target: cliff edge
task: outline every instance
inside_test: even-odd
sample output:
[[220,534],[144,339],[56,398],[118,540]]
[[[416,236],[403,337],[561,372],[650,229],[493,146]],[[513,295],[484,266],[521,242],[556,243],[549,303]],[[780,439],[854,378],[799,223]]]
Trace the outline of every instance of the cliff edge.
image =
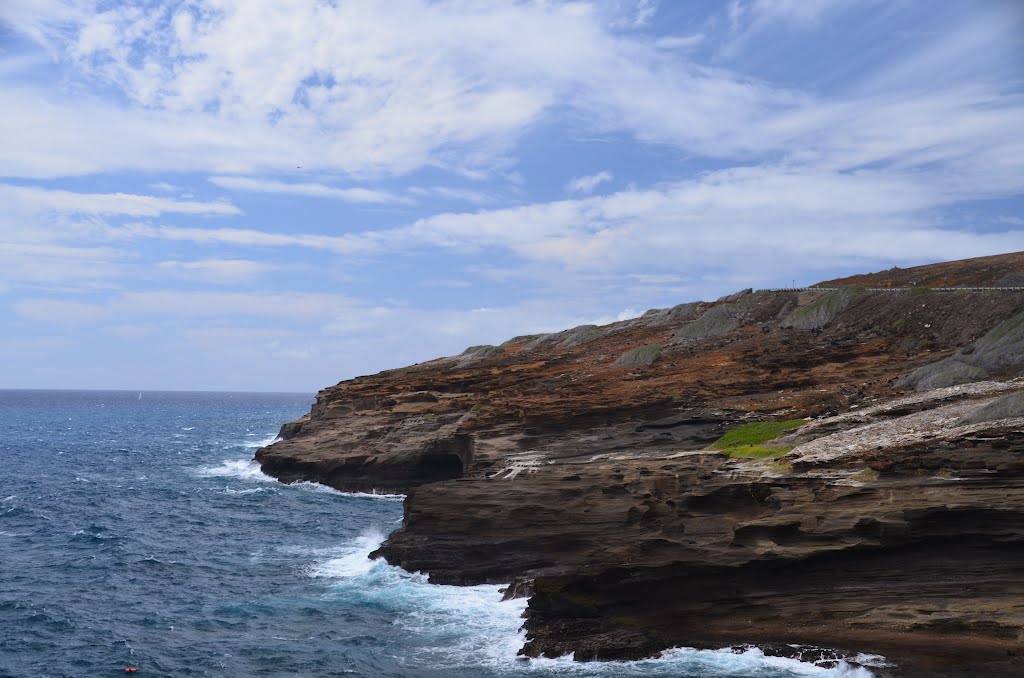
[[[890,661],[880,675],[1024,675],[1024,290],[1024,252],[853,277],[806,290],[745,291],[711,302],[686,303],[621,322],[511,339],[500,346],[473,346],[460,355],[346,381],[320,392],[310,414],[283,427],[280,441],[256,452],[264,471],[286,482],[313,480],[341,490],[406,492],[404,523],[376,554],[442,584],[510,583],[508,595],[529,595],[524,654],[553,656],[574,652],[577,659],[638,658],[675,646],[712,647],[754,643],[777,653],[800,654],[810,646],[836,649],[839,657],[876,652]],[[929,287],[1000,288],[938,291]]]

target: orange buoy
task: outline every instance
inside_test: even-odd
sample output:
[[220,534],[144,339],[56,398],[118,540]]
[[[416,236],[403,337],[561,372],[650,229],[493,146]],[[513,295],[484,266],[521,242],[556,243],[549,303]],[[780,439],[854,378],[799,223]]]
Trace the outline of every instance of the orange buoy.
[[125,673],[136,673],[138,668],[134,667],[127,667],[129,668],[125,668]]

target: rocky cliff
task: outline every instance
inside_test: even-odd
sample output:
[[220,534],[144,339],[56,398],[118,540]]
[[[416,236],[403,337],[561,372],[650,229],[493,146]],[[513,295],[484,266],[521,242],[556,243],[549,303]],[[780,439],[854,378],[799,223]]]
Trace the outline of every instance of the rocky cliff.
[[[1024,666],[1024,291],[935,291],[927,286],[1014,286],[1024,271],[1024,252],[832,281],[835,290],[741,292],[709,303],[687,303],[622,322],[512,339],[499,346],[474,346],[460,355],[347,381],[321,391],[309,415],[282,428],[282,440],[256,453],[264,470],[286,482],[311,479],[342,490],[406,492],[405,519],[376,555],[445,583],[512,582],[508,595],[528,595],[526,656],[574,654],[579,659],[641,658],[673,646],[719,647],[748,642],[792,655],[805,645],[886,655],[891,675],[1022,675]],[[871,290],[914,284],[904,291]]]

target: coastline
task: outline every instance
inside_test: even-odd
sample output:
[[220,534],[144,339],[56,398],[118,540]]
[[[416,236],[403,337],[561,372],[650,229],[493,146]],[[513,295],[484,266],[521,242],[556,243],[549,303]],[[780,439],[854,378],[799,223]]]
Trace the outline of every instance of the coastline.
[[[885,656],[893,665],[877,675],[1017,675],[1024,654],[1024,413],[982,417],[1024,390],[1021,358],[1024,335],[1019,292],[899,294],[846,290],[740,293],[712,302],[651,311],[634,320],[512,340],[498,347],[473,347],[461,355],[344,382],[321,392],[309,415],[282,427],[282,440],[256,453],[264,471],[286,482],[310,479],[344,491],[406,492],[404,522],[373,555],[444,584],[507,583],[528,596],[525,656],[559,656],[573,652],[578,660],[641,658],[678,646],[715,648],[753,644],[775,652],[796,643]],[[808,420],[764,443],[716,449],[724,434],[758,421]],[[936,383],[951,363],[968,365],[962,385]]]

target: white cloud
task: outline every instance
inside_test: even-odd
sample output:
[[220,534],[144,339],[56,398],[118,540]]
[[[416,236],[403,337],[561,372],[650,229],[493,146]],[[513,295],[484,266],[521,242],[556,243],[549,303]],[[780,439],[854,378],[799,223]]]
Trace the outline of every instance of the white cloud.
[[746,19],[755,23],[779,22],[800,28],[809,28],[818,25],[826,16],[840,12],[851,7],[864,6],[863,0],[747,0],[733,0],[730,4],[730,16],[734,17],[734,22]]
[[609,182],[613,179],[613,175],[607,171],[602,171],[595,174],[575,178],[568,182],[566,188],[567,192],[577,194],[590,194],[602,183]]
[[120,338],[129,339],[141,339],[152,335],[157,331],[156,327],[149,325],[121,324],[104,327],[102,331],[108,335]]
[[[224,0],[215,4],[196,2],[172,12],[129,3],[103,13],[68,12],[61,3],[9,12],[9,23],[60,47],[86,89],[115,86],[134,104],[125,107],[90,98],[61,99],[27,84],[7,84],[0,113],[0,176],[51,177],[124,169],[201,170],[224,175],[323,170],[365,177],[406,173],[429,165],[475,175],[508,167],[503,157],[517,138],[539,120],[568,115],[574,125],[593,131],[627,131],[646,143],[667,144],[709,157],[749,159],[763,154],[801,155],[811,150],[831,167],[853,153],[887,159],[905,152],[928,153],[930,136],[956,136],[961,125],[997,118],[1004,138],[1009,121],[1024,113],[999,80],[985,89],[986,54],[1012,52],[1012,23],[987,10],[913,53],[900,55],[865,97],[828,100],[701,65],[669,47],[684,47],[697,36],[652,38],[644,31],[615,32],[606,13],[586,4],[496,2],[471,4],[399,0],[394,2],[290,3],[287,9],[272,0]],[[730,5],[739,32],[777,25],[809,29],[853,5],[852,0],[753,0]],[[225,176],[220,179],[238,189],[321,196],[363,202],[401,201],[386,192]],[[649,15],[654,3],[621,3],[614,16],[631,20]],[[915,83],[914,97],[892,97],[892,85]],[[946,78],[951,63],[960,75],[956,82],[979,82],[970,92]],[[994,26],[1000,26],[993,49],[981,50]]]
[[449,213],[422,219],[404,228],[372,235],[390,248],[436,246],[470,253],[491,247],[510,251],[529,261],[553,264],[575,272],[629,273],[643,269],[652,274],[705,268],[710,264],[727,271],[750,271],[752,263],[761,276],[771,276],[787,268],[796,271],[818,271],[850,261],[901,262],[930,258],[938,261],[1018,249],[1024,238],[1022,231],[986,234],[941,228],[934,211],[965,197],[928,174],[886,171],[828,172],[766,166],[718,171],[694,180],[668,184],[645,190],[625,190],[610,195],[470,213]]
[[426,280],[419,283],[420,287],[435,288],[439,288],[460,289],[472,287],[472,283],[467,280],[438,279],[436,280]]
[[114,238],[153,238],[197,243],[269,248],[286,247],[298,247],[328,251],[340,254],[349,254],[376,251],[380,246],[373,234],[336,236],[312,234],[293,234],[234,228],[211,228],[160,226],[137,223],[114,229],[108,229],[107,234]]
[[0,183],[0,199],[11,209],[15,205],[37,212],[56,212],[101,215],[122,215],[138,217],[153,217],[168,213],[200,215],[236,215],[242,213],[237,207],[225,201],[209,202],[184,201],[152,196],[121,193],[81,193],[64,190],[48,189],[32,186],[19,186]]
[[129,254],[120,250],[106,247],[72,247],[41,243],[0,242],[0,280],[9,286],[13,283],[43,284],[53,286],[69,284],[86,287],[99,281],[114,281],[121,271],[121,264]]
[[231,318],[250,317],[307,320],[326,319],[355,304],[353,300],[343,295],[293,292],[227,292],[160,290],[119,293],[102,302],[80,302],[49,298],[26,298],[12,304],[16,313],[23,318],[65,324],[77,324],[114,321],[114,325],[133,324],[140,318],[152,317],[162,319],[169,316],[195,318]]
[[491,250],[511,252],[526,261],[554,265],[580,273],[591,271],[628,274],[640,269],[658,275],[688,267],[703,268],[712,263],[723,270],[748,270],[751,259],[773,269],[824,270],[845,260],[905,262],[922,258],[949,259],[1019,249],[1022,233],[982,234],[944,228],[935,211],[965,199],[1013,193],[1015,176],[1001,166],[1002,182],[971,182],[958,175],[951,179],[914,169],[844,171],[771,166],[719,170],[694,179],[598,196],[471,212],[449,212],[419,219],[403,227],[338,235],[292,234],[229,228],[212,229],[135,225],[112,231],[126,237],[146,237],[248,247],[303,247],[345,254],[445,249],[467,254]]
[[192,317],[202,316],[223,317],[253,316],[259,317],[304,318],[317,318],[351,305],[354,301],[341,295],[314,293],[288,292],[211,292],[207,291],[193,292],[170,290],[157,290],[140,292],[126,292],[113,301],[112,307],[118,313],[169,315]]
[[470,189],[441,186],[432,186],[428,187],[414,186],[408,189],[410,194],[420,197],[432,197],[481,205],[496,202],[495,196],[487,192]]
[[[6,150],[0,174],[44,177],[126,169],[167,169],[243,173],[296,168],[338,170],[354,174],[404,173],[429,164],[468,172],[493,169],[516,138],[543,115],[567,107],[599,128],[629,129],[642,137],[733,152],[732,146],[720,145],[729,126],[752,123],[762,112],[790,105],[793,96],[719,70],[702,69],[632,33],[611,31],[604,15],[581,4],[499,2],[472,4],[398,0],[394,2],[290,3],[287,9],[272,0],[194,4],[174,15],[133,3],[95,14],[62,15],[56,8],[50,20],[63,26],[46,34],[77,70],[77,78],[98,90],[113,84],[133,103],[119,107],[86,98],[59,99],[28,85],[12,86],[4,93],[10,104],[0,111],[0,129],[20,131],[0,138]],[[12,24],[29,32],[42,21],[13,18]],[[633,16],[642,23],[654,5],[642,2]]]
[[667,36],[659,38],[654,41],[654,46],[660,49],[667,49],[686,50],[694,48],[702,44],[707,40],[707,36],[702,33],[695,33],[697,34],[685,35]]
[[190,261],[179,261],[171,260],[158,263],[157,267],[162,270],[172,272],[191,279],[215,282],[240,282],[249,280],[259,275],[281,269],[279,265],[243,259],[205,259]]
[[234,176],[214,176],[209,179],[210,182],[227,189],[261,193],[297,195],[310,197],[334,199],[356,203],[384,204],[389,203],[411,203],[409,199],[385,191],[369,189],[362,187],[339,188],[312,182],[294,183]]
[[25,319],[44,322],[62,326],[73,326],[83,324],[102,317],[107,313],[102,305],[83,302],[43,298],[32,298],[15,302],[12,306],[16,314]]

